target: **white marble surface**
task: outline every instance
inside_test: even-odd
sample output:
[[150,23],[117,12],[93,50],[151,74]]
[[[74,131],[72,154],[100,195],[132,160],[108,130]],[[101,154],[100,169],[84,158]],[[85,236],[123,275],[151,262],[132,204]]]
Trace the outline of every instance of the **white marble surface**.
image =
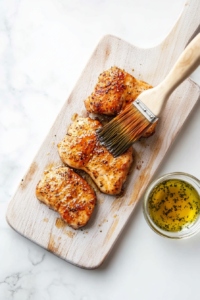
[[[161,238],[151,231],[144,220],[140,203],[109,257],[99,269],[90,271],[80,269],[63,261],[30,242],[13,231],[6,223],[5,214],[9,200],[65,100],[98,41],[105,33],[111,33],[139,46],[148,47],[158,44],[171,29],[184,4],[184,0],[73,0],[0,0],[0,173],[0,300],[51,300],[60,298],[70,300],[111,300],[132,299],[143,300],[147,299],[164,300],[199,298],[200,233],[189,240],[173,241]],[[200,113],[200,104],[199,102],[155,176],[171,171],[185,171],[200,178],[200,162],[199,157],[200,141],[199,137],[200,127],[199,117]],[[200,85],[200,70],[199,69],[191,76]]]

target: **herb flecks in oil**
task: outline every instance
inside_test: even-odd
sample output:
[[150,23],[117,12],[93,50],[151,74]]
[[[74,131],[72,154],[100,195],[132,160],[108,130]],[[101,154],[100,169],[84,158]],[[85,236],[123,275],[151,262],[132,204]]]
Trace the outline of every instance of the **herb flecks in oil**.
[[186,227],[190,226],[196,219],[199,214],[200,210],[200,199],[198,194],[194,187],[188,183],[180,180],[173,179],[171,180],[167,180],[157,185],[153,190],[150,195],[148,205],[150,217],[157,226],[166,231],[171,231],[176,232],[181,230]]

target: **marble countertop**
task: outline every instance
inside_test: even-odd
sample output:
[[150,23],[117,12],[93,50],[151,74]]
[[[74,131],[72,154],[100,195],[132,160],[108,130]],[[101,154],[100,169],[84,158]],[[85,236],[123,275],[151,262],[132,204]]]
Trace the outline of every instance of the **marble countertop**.
[[[175,241],[161,238],[151,231],[144,220],[140,203],[108,258],[100,268],[95,270],[84,270],[71,265],[42,249],[13,231],[6,223],[5,215],[8,202],[29,165],[87,61],[100,38],[107,33],[113,34],[141,47],[151,47],[161,42],[173,26],[184,4],[184,0],[109,0],[6,0],[1,0],[0,5],[0,110],[0,232],[0,300],[48,300],[57,299],[78,300],[111,300],[132,299],[143,300],[147,299],[168,300],[197,298],[199,294],[200,233],[188,240]],[[187,121],[155,176],[174,171],[184,171],[200,178],[200,162],[199,157],[200,141],[199,137],[200,127],[199,117],[200,113],[200,101]],[[191,77],[200,85],[200,68]]]

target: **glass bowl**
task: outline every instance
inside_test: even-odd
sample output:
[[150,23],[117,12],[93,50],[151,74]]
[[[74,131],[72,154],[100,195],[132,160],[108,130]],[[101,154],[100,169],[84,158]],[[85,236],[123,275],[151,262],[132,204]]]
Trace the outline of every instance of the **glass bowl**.
[[152,220],[149,213],[148,205],[149,197],[151,193],[155,186],[162,182],[166,180],[173,179],[183,180],[183,181],[187,182],[193,186],[196,190],[200,198],[200,182],[198,179],[191,175],[186,173],[179,172],[175,172],[173,173],[169,173],[162,176],[157,179],[151,183],[146,192],[144,197],[143,206],[143,210],[144,216],[148,224],[151,228],[154,231],[158,234],[164,237],[174,239],[179,239],[188,238],[194,235],[198,232],[200,231],[200,214],[199,214],[194,222],[188,227],[181,230],[182,231],[172,232],[163,230],[156,225]]

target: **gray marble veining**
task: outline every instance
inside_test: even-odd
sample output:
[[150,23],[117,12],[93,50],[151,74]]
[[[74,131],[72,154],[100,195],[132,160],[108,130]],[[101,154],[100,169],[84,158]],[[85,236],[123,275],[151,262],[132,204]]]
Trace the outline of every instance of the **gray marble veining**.
[[[198,273],[200,241],[198,235],[189,241],[179,243],[162,240],[148,229],[142,215],[140,204],[109,258],[98,270],[87,271],[68,264],[17,234],[6,224],[5,215],[8,202],[32,160],[66,98],[87,61],[96,44],[105,33],[115,34],[135,44],[146,47],[155,45],[163,39],[175,22],[183,4],[184,0],[140,0],[112,0],[108,1],[78,0],[73,1],[63,0],[1,0],[0,5],[0,300],[51,300],[56,299],[79,300],[93,300],[150,299],[149,295],[154,295],[154,299],[176,299],[179,294],[183,300],[189,299],[191,289],[194,299],[198,292]],[[195,137],[199,134],[200,126],[199,120],[200,106],[198,103],[195,111],[163,164],[160,174],[170,171],[186,171],[200,177],[199,172],[199,154],[200,142]],[[192,76],[200,85],[200,69]],[[193,155],[188,156],[188,152],[192,143]],[[183,276],[186,269],[191,276]],[[171,289],[167,288],[166,282],[170,282]],[[177,279],[172,281],[173,275]]]

